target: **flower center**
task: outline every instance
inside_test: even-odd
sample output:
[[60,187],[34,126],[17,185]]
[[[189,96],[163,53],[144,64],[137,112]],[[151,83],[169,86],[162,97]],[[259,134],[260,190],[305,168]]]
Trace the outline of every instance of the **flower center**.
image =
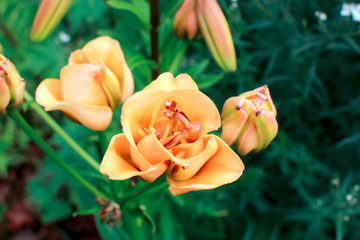
[[178,145],[181,141],[186,142],[191,142],[195,141],[198,137],[201,127],[200,123],[195,121],[190,122],[190,120],[184,112],[180,111],[176,108],[177,102],[169,100],[165,102],[165,109],[163,112],[163,114],[169,121],[165,128],[163,132],[160,131],[156,133],[158,138],[165,148],[169,149],[173,147]]

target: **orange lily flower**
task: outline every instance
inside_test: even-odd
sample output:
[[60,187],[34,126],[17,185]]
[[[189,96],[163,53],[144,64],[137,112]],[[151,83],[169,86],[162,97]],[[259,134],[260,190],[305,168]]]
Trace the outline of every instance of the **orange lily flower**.
[[44,106],[46,111],[61,110],[72,120],[80,123],[94,130],[105,130],[109,125],[112,118],[112,112],[133,93],[134,87],[133,77],[125,61],[123,53],[118,42],[108,37],[100,37],[89,42],[80,50],[76,50],[70,55],[69,64],[62,68],[60,74],[60,80],[56,79],[46,79],[40,83],[36,91],[36,100],[40,105]]
[[197,85],[189,75],[181,74],[174,79],[173,75],[165,72],[143,90],[133,95],[124,103],[121,118],[124,133],[115,135],[112,139],[101,164],[100,171],[114,180],[124,180],[136,176],[148,182],[154,181],[161,175],[166,172],[170,190],[173,195],[182,194],[190,191],[215,188],[234,181],[240,177],[244,169],[244,165],[238,155],[222,140],[218,137],[207,133],[219,128],[221,122],[219,113],[215,105],[208,97],[198,90]]

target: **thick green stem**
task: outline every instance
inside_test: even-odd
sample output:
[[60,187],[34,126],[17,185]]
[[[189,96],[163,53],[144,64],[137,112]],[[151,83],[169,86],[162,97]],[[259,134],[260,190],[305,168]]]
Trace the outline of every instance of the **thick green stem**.
[[28,103],[30,108],[31,108],[60,136],[61,136],[66,143],[76,152],[91,166],[98,172],[99,170],[99,163],[93,158],[80,146],[74,141],[74,139],[69,136],[56,122],[44,109],[37,104],[32,96],[26,91],[25,92],[24,97],[25,99]]
[[123,211],[122,220],[124,224],[124,228],[129,236],[131,240],[140,240],[144,239],[144,237],[141,230],[141,217],[131,215],[131,214],[124,212]]
[[151,27],[150,31],[151,47],[151,59],[158,64],[157,65],[157,66],[152,68],[152,79],[154,80],[158,77],[159,73],[159,63],[160,65],[159,56],[159,31],[158,29],[160,21],[159,2],[159,0],[151,0],[150,3],[151,12],[150,21]]
[[20,114],[17,109],[13,108],[8,110],[7,113],[17,124],[18,126],[22,128],[25,133],[48,155],[61,167],[68,173],[76,180],[95,195],[101,197],[105,199],[109,199],[110,198],[100,191],[90,183],[69,165],[49,146],[33,129]]

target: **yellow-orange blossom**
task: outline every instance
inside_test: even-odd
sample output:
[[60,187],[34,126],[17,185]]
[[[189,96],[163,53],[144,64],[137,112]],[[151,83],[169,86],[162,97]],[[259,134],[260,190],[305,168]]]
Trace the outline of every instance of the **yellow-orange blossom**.
[[101,164],[100,171],[115,180],[122,180],[137,176],[148,182],[153,181],[166,172],[170,191],[175,195],[195,190],[210,189],[235,181],[240,177],[244,169],[244,165],[238,155],[232,151],[228,145],[218,137],[207,133],[219,128],[221,123],[219,113],[215,105],[208,97],[198,90],[197,86],[190,76],[182,74],[175,78],[169,73],[164,73],[144,89],[130,97],[123,105],[121,120],[124,133],[115,135],[112,139]]
[[119,44],[116,40],[103,36],[105,37],[99,37],[89,42],[81,49],[74,51],[69,58],[69,64],[62,68],[60,74],[60,79],[46,79],[40,83],[36,91],[36,100],[40,105],[44,106],[46,111],[61,110],[72,120],[80,123],[93,130],[103,130],[108,127],[112,119],[112,112],[133,93],[134,87],[133,77],[125,61],[124,56]]

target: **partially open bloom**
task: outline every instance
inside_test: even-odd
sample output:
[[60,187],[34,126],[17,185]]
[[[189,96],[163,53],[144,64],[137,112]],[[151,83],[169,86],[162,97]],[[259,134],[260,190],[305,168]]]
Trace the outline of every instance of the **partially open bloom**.
[[109,125],[112,118],[112,112],[133,93],[134,87],[133,77],[125,61],[123,53],[118,42],[108,37],[99,37],[86,44],[82,49],[74,51],[70,56],[69,60],[69,64],[62,68],[60,72],[60,80],[56,79],[46,79],[40,83],[36,91],[36,101],[48,111],[59,110],[63,111],[69,118],[84,125],[93,130],[105,130]]
[[217,63],[224,71],[229,72],[235,71],[237,67],[236,64],[236,59],[235,50],[229,26],[225,17],[217,1],[218,0],[185,0],[176,13],[173,27],[175,35],[181,38],[191,39],[200,34],[203,36],[209,48],[212,55]]
[[37,12],[34,20],[32,26],[30,33],[30,40],[34,42],[40,42],[46,38],[55,28],[64,16],[69,8],[73,0],[42,0]]
[[254,90],[246,92],[236,97],[232,97],[227,100],[224,105],[221,117],[222,119],[222,133],[221,138],[229,145],[235,145],[238,151],[241,155],[245,155],[251,152],[257,152],[267,147],[271,141],[275,138],[278,130],[278,125],[276,119],[276,109],[271,98],[268,87],[265,85]]
[[169,73],[164,73],[143,90],[130,97],[123,105],[121,120],[124,133],[115,135],[112,139],[101,164],[100,171],[115,180],[122,180],[137,176],[148,182],[153,181],[166,172],[170,191],[175,195],[197,190],[214,188],[234,181],[240,177],[244,169],[244,165],[238,155],[231,150],[227,144],[218,137],[207,133],[217,129],[220,125],[220,115],[214,103],[205,95],[199,91],[197,86],[190,76],[182,74],[175,78]]
[[10,60],[6,58],[0,53],[0,114],[5,114],[7,107],[17,107],[23,102],[23,98],[25,89],[25,81],[19,74],[15,67]]

